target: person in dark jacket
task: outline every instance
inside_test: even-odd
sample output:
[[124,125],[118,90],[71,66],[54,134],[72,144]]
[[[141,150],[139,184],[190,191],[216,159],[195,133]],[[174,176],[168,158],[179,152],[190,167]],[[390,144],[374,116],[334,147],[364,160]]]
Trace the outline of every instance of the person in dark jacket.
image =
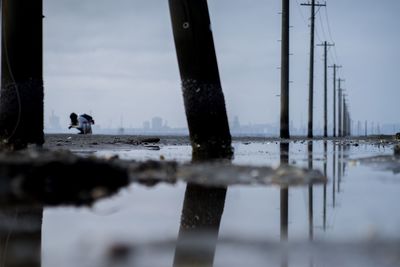
[[71,123],[68,129],[75,128],[78,130],[79,130],[79,134],[92,134],[92,130],[91,125],[93,124],[94,126],[95,122],[91,116],[86,114],[78,115],[75,113],[71,113],[70,116]]

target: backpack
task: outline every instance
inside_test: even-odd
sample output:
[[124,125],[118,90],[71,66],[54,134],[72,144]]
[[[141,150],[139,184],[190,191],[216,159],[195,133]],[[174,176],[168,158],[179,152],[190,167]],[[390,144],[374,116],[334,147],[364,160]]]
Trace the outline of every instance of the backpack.
[[80,115],[91,123],[94,124],[95,124],[95,123],[93,119],[90,115],[84,114]]

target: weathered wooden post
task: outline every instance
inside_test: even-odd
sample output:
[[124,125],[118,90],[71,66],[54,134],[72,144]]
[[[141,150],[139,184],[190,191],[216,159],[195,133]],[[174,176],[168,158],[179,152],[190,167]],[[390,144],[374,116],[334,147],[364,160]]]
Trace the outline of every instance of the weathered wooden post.
[[225,105],[224,96],[222,90],[214,45],[207,2],[206,0],[169,0],[169,4],[172,22],[175,43],[181,78],[184,101],[187,119],[193,151],[193,159],[225,158],[232,155],[231,138]]
[[2,4],[1,71],[0,124],[0,138],[12,146],[16,148],[24,147],[28,144],[44,144],[43,123],[43,100],[44,96],[43,87],[43,25],[42,0],[3,0]]
[[290,138],[289,115],[289,102],[290,68],[290,5],[290,0],[282,0],[282,29],[281,52],[281,106],[280,129],[280,138]]

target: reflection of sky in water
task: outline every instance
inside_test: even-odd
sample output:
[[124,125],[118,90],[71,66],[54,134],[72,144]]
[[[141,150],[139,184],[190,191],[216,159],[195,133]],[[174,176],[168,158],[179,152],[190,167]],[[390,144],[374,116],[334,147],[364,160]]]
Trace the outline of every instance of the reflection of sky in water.
[[[98,259],[98,253],[112,241],[121,240],[136,243],[165,240],[175,240],[178,232],[185,188],[184,184],[180,183],[174,186],[161,185],[151,188],[135,185],[121,191],[118,196],[100,202],[90,209],[56,208],[45,209],[43,228],[43,266],[76,266],[84,260]],[[394,175],[390,172],[379,171],[355,164],[345,164],[345,174],[338,185],[338,165],[341,161],[336,157],[335,209],[333,203],[333,147],[329,142],[326,168],[329,179],[326,198],[327,230],[323,231],[323,186],[314,186],[314,236],[316,240],[352,242],[366,240],[372,237],[400,240],[400,214],[395,210],[400,198],[400,175]],[[276,187],[230,187],[228,191],[220,229],[220,239],[236,238],[240,240],[269,241],[280,241],[280,190]],[[308,241],[308,188],[290,188],[289,203],[289,239],[293,241]],[[268,165],[279,165],[279,144],[267,143],[235,143],[235,164]],[[190,160],[191,152],[190,147],[164,146],[159,151],[139,150],[117,152],[96,152],[100,156],[107,156],[117,153],[122,159],[152,159],[159,160],[161,155],[167,160],[177,160],[181,162]],[[345,150],[344,157],[351,159],[393,153],[389,148],[360,145],[359,147],[352,146]],[[289,163],[307,168],[307,144],[298,142],[291,145]],[[314,168],[324,170],[324,149],[323,142],[315,142],[314,147]],[[216,252],[216,266],[227,266],[230,261],[224,254],[224,248]],[[173,258],[173,252],[161,255],[160,261],[167,262],[166,266],[171,265]],[[264,257],[260,255],[260,261],[253,266],[262,266],[261,261]],[[71,256],[80,254],[83,259]],[[253,254],[252,261],[257,261]],[[61,265],[62,261],[68,264]]]

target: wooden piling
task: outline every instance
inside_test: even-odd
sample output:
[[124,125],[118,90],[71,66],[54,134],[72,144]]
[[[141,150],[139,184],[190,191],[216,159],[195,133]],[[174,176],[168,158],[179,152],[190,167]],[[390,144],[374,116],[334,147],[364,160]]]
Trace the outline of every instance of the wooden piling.
[[181,78],[186,115],[193,149],[193,160],[200,159],[224,158],[232,156],[231,138],[225,105],[225,102],[220,80],[207,2],[206,0],[169,0],[169,4],[175,43]]
[[4,141],[16,148],[24,147],[29,144],[38,144],[40,145],[44,143],[43,125],[43,97],[44,99],[43,78],[43,7],[42,0],[3,0],[2,3],[1,72],[0,123],[0,138]]

